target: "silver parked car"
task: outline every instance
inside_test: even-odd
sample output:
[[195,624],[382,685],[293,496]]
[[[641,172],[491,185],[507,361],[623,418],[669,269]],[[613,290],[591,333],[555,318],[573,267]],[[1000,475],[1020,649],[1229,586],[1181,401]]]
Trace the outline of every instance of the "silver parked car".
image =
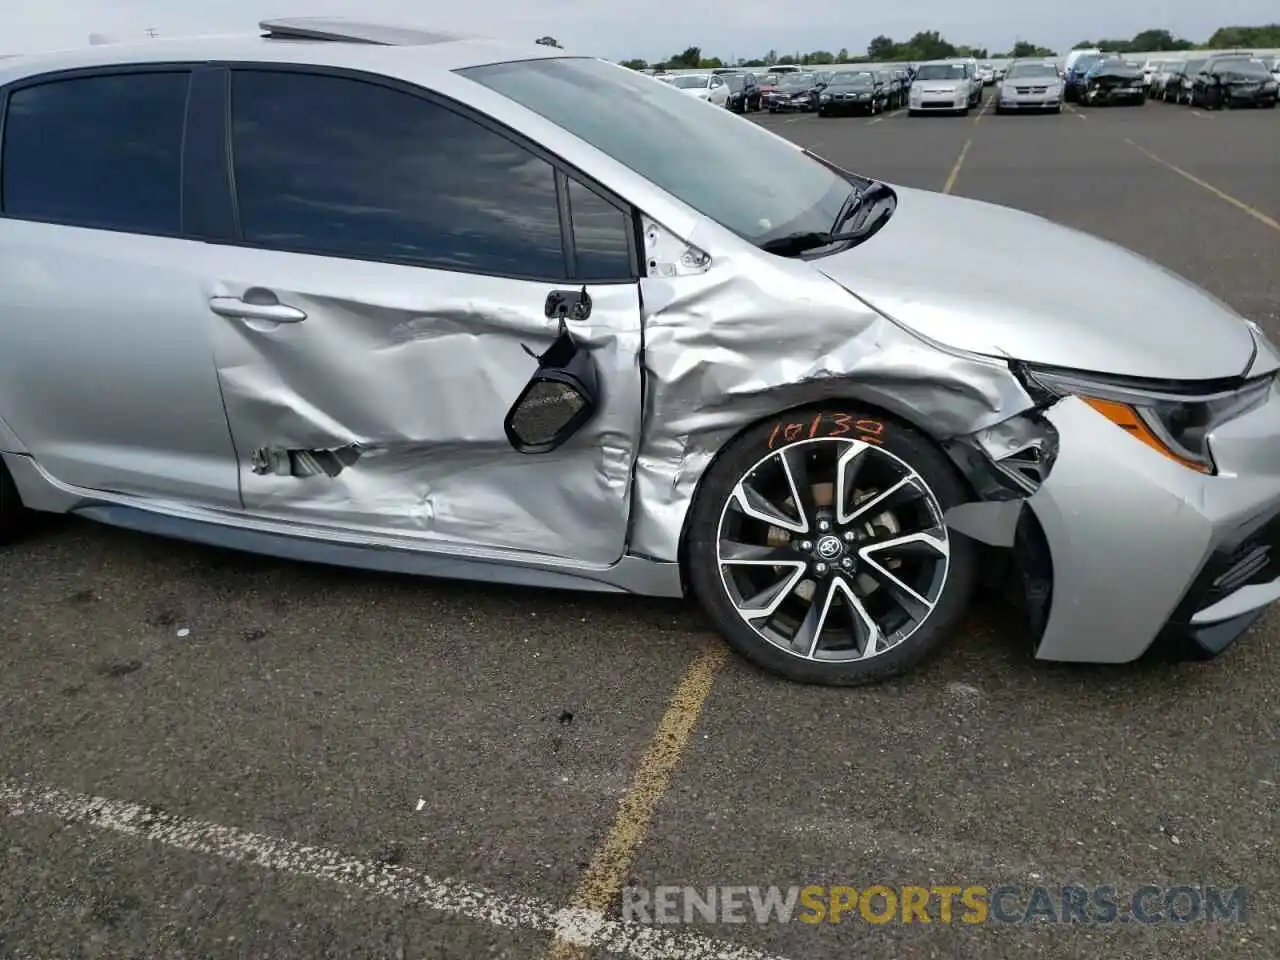
[[939,61],[919,64],[908,94],[908,113],[912,116],[927,112],[959,113],[966,114],[980,101],[981,85],[967,63],[962,61]]
[[1055,63],[1051,61],[1035,60],[1019,60],[1010,65],[1006,78],[1001,82],[996,105],[996,113],[1020,111],[1050,111],[1059,113],[1063,110],[1064,86]]
[[[3,183],[0,220],[0,535],[14,537],[31,510],[70,513],[134,530],[305,560],[518,584],[697,598],[726,640],[751,660],[797,681],[852,685],[905,670],[956,629],[980,578],[1004,570],[1026,604],[1036,656],[1050,660],[1126,662],[1165,640],[1202,655],[1222,650],[1280,596],[1280,396],[1275,385],[1280,356],[1256,328],[1205,292],[1126,250],[1012,209],[871,181],[639,73],[558,50],[341,21],[274,21],[246,39],[159,40],[7,61],[0,69]],[[1019,250],[1018,269],[988,279],[1008,249]]]

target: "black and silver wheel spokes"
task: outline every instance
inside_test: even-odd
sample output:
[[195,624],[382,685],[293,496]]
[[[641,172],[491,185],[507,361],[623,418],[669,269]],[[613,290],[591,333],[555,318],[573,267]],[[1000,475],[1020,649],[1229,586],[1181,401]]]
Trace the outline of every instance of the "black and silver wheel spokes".
[[873,657],[897,646],[923,624],[936,606],[946,581],[950,544],[936,497],[920,475],[899,457],[868,441],[836,438],[805,441],[771,453],[757,462],[735,487],[722,513],[717,546],[722,581],[740,617],[764,639],[796,656],[814,660],[852,660]]

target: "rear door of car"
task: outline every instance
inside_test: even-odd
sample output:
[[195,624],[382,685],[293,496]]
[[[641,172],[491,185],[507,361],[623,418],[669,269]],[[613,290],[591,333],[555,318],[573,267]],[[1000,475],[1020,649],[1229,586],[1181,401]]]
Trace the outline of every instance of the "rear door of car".
[[[473,554],[512,552],[606,565],[617,561],[625,549],[631,477],[641,422],[639,267],[634,223],[628,206],[507,129],[449,99],[386,78],[320,68],[239,64],[226,67],[224,100],[202,118],[219,142],[212,155],[227,158],[214,194],[226,205],[221,241],[211,246],[206,264],[206,307],[215,325],[215,358],[239,458],[243,503],[254,515],[305,523],[363,538]],[[561,326],[550,307],[586,293],[587,316],[566,321],[571,333],[594,357],[602,379],[601,406],[595,418],[560,449],[540,456],[517,453],[504,433],[504,419]]]
[[16,81],[0,92],[3,139],[0,149],[0,413],[29,455],[56,480],[78,488],[178,502],[230,507],[239,506],[236,459],[223,410],[200,284],[205,245],[191,235],[184,179],[199,163],[185,130],[193,67],[185,64],[144,64],[61,71]]

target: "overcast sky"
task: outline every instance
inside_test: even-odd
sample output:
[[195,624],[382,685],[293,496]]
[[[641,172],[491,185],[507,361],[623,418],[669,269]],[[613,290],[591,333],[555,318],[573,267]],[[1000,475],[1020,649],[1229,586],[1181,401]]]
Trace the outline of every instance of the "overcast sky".
[[950,42],[1002,50],[1021,37],[1063,51],[1077,41],[1105,36],[1126,38],[1145,28],[1163,28],[1200,42],[1221,25],[1259,25],[1280,19],[1276,0],[1055,0],[1017,5],[1005,0],[911,0],[905,3],[861,4],[843,0],[810,0],[801,4],[772,0],[525,0],[254,0],[0,0],[0,52],[15,53],[83,45],[92,31],[120,39],[139,37],[150,27],[164,35],[252,31],[259,20],[275,16],[340,15],[531,39],[549,33],[574,52],[613,58],[661,59],[690,45],[699,45],[707,56],[754,57],[773,49],[780,53],[844,47],[857,54],[879,33],[901,41],[919,30],[938,29]]

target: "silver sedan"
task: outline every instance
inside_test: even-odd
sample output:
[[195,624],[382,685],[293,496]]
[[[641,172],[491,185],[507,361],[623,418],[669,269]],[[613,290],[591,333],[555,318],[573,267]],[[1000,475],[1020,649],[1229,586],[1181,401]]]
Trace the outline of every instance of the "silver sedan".
[[[538,45],[518,46],[352,21],[289,20],[238,39],[158,40],[3,61],[3,212],[0,229],[0,541],[22,535],[29,510],[70,513],[134,530],[305,560],[539,587],[696,598],[731,646],[763,667],[803,683],[858,684],[907,670],[957,629],[982,573],[1004,570],[1027,609],[1035,655],[1046,660],[1125,662],[1166,641],[1201,656],[1220,652],[1280,596],[1280,355],[1255,326],[1200,289],[1128,251],[1019,211],[870,180],[632,70]],[[989,279],[1012,249],[1019,269]]]

